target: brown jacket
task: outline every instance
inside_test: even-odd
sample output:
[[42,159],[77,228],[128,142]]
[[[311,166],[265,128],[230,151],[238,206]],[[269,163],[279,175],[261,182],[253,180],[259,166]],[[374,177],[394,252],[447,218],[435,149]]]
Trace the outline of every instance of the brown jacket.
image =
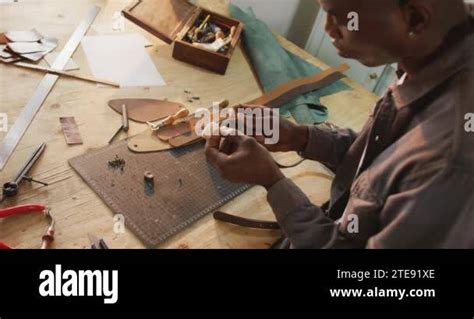
[[[342,217],[335,221],[320,208],[312,204],[304,193],[289,179],[281,180],[268,192],[268,200],[286,237],[280,247],[293,248],[474,248],[474,133],[467,129],[467,116],[474,113],[474,33],[470,33],[454,45],[447,48],[429,65],[420,73],[401,84],[392,86],[395,106],[399,110],[417,102],[433,90],[442,90],[433,101],[428,102],[414,118],[403,136],[379,155],[369,167],[352,184],[349,201]],[[353,161],[354,153],[364,141],[358,140],[359,135],[350,130],[327,131],[316,127],[310,127],[310,140],[303,156],[325,164],[337,173],[331,191],[331,203],[337,201],[343,194],[348,172],[357,167],[357,161]],[[371,130],[372,116],[365,126],[364,130]],[[449,77],[448,86],[437,86]],[[360,159],[361,154],[356,154],[356,158]]]

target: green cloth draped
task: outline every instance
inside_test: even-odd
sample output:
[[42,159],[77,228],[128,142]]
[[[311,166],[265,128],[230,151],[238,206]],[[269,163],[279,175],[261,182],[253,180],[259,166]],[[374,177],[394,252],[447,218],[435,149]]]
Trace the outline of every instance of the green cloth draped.
[[[321,72],[322,70],[283,48],[273,34],[266,24],[257,18],[251,8],[245,11],[236,6],[231,3],[230,8],[231,15],[245,24],[244,32],[242,36],[243,44],[256,72],[260,82],[264,91],[267,92],[282,84],[295,79],[312,75]],[[320,104],[320,98],[329,95],[345,90],[350,90],[349,86],[339,81],[323,89],[305,94],[288,103],[280,108],[281,115],[286,117],[293,116],[296,121],[301,124],[318,124],[327,120],[328,116],[328,109]]]

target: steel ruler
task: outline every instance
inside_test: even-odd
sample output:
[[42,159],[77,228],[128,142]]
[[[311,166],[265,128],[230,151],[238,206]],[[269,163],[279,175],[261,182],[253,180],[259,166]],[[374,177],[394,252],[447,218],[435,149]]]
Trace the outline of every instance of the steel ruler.
[[[52,74],[47,74],[42,80],[34,93],[20,114],[18,118],[0,145],[0,172],[4,168],[8,160],[31,123],[60,76]],[[51,67],[54,69],[63,70],[71,57],[78,47],[82,39],[102,8],[94,5],[89,11],[84,19],[78,26]]]

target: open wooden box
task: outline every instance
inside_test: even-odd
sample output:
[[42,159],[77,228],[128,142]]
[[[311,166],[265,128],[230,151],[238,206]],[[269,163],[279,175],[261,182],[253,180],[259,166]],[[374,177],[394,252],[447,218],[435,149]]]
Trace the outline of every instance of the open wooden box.
[[[171,44],[175,41],[173,52],[173,58],[222,74],[225,74],[231,58],[240,38],[243,28],[243,24],[239,21],[199,7],[197,7],[186,0],[135,0],[132,4],[123,11],[125,17],[167,43]],[[228,51],[224,54],[214,52],[193,46],[192,44],[183,40],[186,34],[196,22],[199,19],[208,15],[211,15],[211,19],[219,26],[224,29],[229,29],[236,26],[235,32]]]

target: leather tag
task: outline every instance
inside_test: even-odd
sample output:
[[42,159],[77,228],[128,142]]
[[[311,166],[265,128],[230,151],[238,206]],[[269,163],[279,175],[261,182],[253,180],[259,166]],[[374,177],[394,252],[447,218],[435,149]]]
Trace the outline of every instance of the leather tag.
[[62,117],[61,116],[60,121],[65,138],[68,145],[78,145],[83,144],[83,142],[74,117]]

